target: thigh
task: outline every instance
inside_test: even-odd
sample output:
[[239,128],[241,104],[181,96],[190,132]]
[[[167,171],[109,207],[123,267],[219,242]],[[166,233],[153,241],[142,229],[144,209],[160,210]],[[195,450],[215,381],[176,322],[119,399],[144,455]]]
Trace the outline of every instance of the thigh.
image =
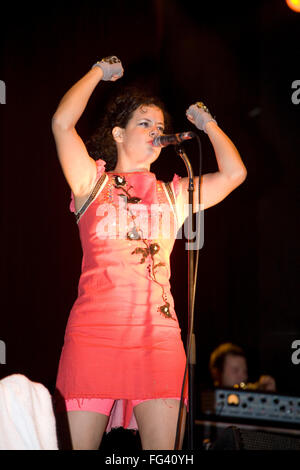
[[[175,443],[178,417],[180,400],[172,399],[156,399],[144,401],[133,408],[138,425],[143,450],[170,450],[174,449]],[[186,412],[186,408],[184,405],[183,418],[181,423],[180,438],[180,448],[181,448],[184,435]]]
[[75,411],[68,411],[67,414],[73,450],[97,450],[99,447],[108,422],[109,417],[103,414],[91,411],[81,411],[77,410]]

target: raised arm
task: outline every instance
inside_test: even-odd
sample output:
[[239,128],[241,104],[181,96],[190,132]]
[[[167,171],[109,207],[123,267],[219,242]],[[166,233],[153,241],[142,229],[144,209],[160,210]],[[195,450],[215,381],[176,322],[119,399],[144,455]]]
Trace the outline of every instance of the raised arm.
[[106,80],[115,81],[123,75],[123,70],[121,62],[115,58],[106,58],[93,67],[77,82],[69,89],[60,102],[56,111],[52,118],[52,129],[54,136],[59,160],[65,177],[71,189],[75,196],[83,196],[88,192],[96,178],[96,163],[89,155],[85,146],[82,140],[75,129],[76,124],[84,111],[91,95],[98,83],[102,80]]
[[[228,136],[222,131],[210,114],[206,107],[201,103],[198,105],[192,105],[187,111],[187,117],[197,128],[206,132],[213,146],[218,166],[218,172],[204,174],[201,179],[200,194],[202,208],[206,209],[220,202],[244,181],[247,175],[247,171],[235,146]],[[194,212],[198,211],[198,190],[199,178],[195,177],[194,205]],[[186,196],[186,202],[188,202],[188,178],[182,178],[181,181],[183,192]]]

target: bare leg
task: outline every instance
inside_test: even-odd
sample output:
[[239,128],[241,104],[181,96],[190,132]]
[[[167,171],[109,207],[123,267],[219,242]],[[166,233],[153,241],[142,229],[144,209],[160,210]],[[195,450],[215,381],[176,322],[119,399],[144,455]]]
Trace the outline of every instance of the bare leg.
[[77,411],[68,411],[67,413],[70,431],[73,450],[96,450],[99,448],[109,417],[105,415],[96,412],[76,410]]
[[[134,413],[138,424],[143,450],[173,450],[175,443],[177,423],[180,401],[172,399],[157,399],[142,402],[134,408]],[[181,429],[180,442],[180,450],[182,447],[184,433],[186,414],[186,407],[184,407],[183,417]]]

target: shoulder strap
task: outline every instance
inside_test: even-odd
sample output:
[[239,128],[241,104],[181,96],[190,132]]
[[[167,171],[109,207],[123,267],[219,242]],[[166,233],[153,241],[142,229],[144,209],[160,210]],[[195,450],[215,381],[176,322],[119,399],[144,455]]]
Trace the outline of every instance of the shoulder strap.
[[100,188],[104,182],[106,178],[106,174],[104,173],[103,173],[100,178],[99,178],[90,195],[86,201],[83,205],[75,215],[76,220],[77,224],[80,218],[87,208],[91,203],[94,199]]
[[172,190],[171,185],[169,182],[165,182],[167,183],[164,183],[166,189],[173,205],[175,210],[176,207],[176,203],[174,194]]
[[179,228],[179,220],[177,211],[175,195],[170,182],[163,182],[164,187],[168,197],[169,197],[171,203],[172,203],[174,215],[176,220],[177,228]]

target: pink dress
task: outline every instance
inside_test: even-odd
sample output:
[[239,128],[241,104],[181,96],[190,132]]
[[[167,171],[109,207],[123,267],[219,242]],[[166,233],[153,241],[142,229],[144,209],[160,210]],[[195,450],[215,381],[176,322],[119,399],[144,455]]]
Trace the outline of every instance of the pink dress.
[[[101,398],[110,398],[120,402],[124,419],[121,425],[128,427],[133,416],[130,401],[157,398],[180,397],[186,358],[170,286],[170,256],[179,226],[176,205],[179,194],[178,176],[174,175],[170,193],[163,182],[157,180],[152,172],[104,173],[105,162],[97,159],[97,185],[90,202],[77,212],[77,220],[83,253],[81,274],[78,287],[78,296],[72,307],[66,329],[64,343],[59,364],[56,387],[64,399]],[[69,210],[75,212],[73,194]],[[114,427],[113,415],[109,427]]]

